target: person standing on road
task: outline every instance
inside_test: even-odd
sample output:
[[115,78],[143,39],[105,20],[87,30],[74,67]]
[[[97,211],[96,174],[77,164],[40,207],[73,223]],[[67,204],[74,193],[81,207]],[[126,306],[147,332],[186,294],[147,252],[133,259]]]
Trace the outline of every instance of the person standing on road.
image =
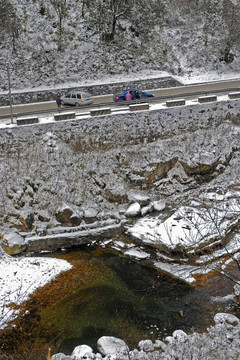
[[130,92],[128,90],[127,93],[125,94],[125,98],[128,102],[129,101],[132,99],[132,96]]
[[56,100],[57,105],[58,107],[58,111],[60,111],[61,107],[61,94],[58,94]]

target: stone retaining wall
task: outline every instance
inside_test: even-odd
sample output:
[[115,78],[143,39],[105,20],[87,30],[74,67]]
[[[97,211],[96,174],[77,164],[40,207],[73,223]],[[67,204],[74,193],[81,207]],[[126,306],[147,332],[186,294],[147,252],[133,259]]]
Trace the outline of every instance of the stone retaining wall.
[[[151,89],[173,87],[182,85],[179,81],[169,76],[170,77],[147,79],[149,80],[139,80],[127,82],[120,82],[105,84],[100,84],[83,86],[75,87],[61,88],[61,87],[52,89],[42,90],[35,90],[26,92],[22,92],[12,91],[12,100],[14,105],[28,103],[51,101],[55,100],[58,92],[63,93],[69,91],[78,89],[84,91],[90,92],[93,96],[105,94],[121,92],[123,89],[132,87],[133,88],[147,89]],[[8,93],[0,93],[0,106],[8,106],[9,104]]]
[[102,152],[113,148],[139,144],[149,142],[153,142],[158,138],[163,138],[188,131],[193,131],[202,128],[207,128],[220,123],[224,120],[232,120],[240,116],[239,105],[239,100],[222,101],[222,102],[188,106],[139,112],[121,113],[99,116],[95,118],[83,118],[79,120],[70,120],[67,122],[51,122],[28,127],[21,129],[16,127],[12,128],[7,127],[0,129],[0,141],[2,148],[8,147],[10,138],[14,143],[14,148],[17,146],[23,152],[28,151],[29,147],[33,147],[37,152],[41,146],[43,134],[52,132],[56,138],[60,137],[62,141],[66,141],[71,133],[71,140],[68,141],[70,146],[78,146],[78,151],[84,152],[91,151],[91,148],[97,149]]

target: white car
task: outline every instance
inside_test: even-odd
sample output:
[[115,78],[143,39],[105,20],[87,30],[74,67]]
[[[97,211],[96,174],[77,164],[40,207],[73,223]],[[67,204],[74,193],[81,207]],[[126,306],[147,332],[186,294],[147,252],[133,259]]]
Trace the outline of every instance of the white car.
[[61,101],[63,105],[71,105],[78,106],[85,105],[93,103],[93,101],[90,94],[85,92],[80,92],[77,91],[73,92],[67,93],[62,96],[61,97]]

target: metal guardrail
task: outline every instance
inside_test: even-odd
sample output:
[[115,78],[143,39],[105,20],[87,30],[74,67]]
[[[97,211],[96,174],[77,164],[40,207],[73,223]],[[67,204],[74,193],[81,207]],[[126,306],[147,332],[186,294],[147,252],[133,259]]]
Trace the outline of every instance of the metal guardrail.
[[[171,99],[172,100],[179,98],[188,97],[207,96],[211,94],[222,93],[227,93],[236,91],[240,91],[240,88],[229,88],[225,89],[214,90],[204,91],[192,92],[186,93],[166,95],[162,96],[150,97],[146,99],[140,99],[128,101],[112,102],[95,104],[93,103],[90,105],[84,105],[84,109],[88,109],[113,106],[120,107],[124,106],[125,107],[131,104],[152,103],[156,103]],[[56,113],[57,109],[50,110],[52,109],[34,111],[30,112],[17,113],[13,113],[13,118],[17,119],[18,117],[36,115],[40,115],[47,114]],[[5,120],[10,118],[10,114],[0,115],[0,120]],[[65,107],[59,111],[65,112],[69,110],[73,111],[73,106],[69,107]],[[83,105],[78,107],[74,107],[74,109],[83,109]]]

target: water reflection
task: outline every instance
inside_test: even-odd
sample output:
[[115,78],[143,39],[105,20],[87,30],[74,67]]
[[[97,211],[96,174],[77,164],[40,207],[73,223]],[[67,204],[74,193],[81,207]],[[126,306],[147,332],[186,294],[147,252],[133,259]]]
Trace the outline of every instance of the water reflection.
[[130,347],[136,347],[138,341],[145,338],[160,339],[167,335],[171,335],[174,330],[181,329],[188,332],[205,330],[210,324],[215,313],[223,309],[223,303],[221,309],[211,302],[208,294],[192,288],[183,282],[179,281],[124,257],[110,251],[105,251],[98,249],[83,248],[63,254],[54,254],[50,256],[65,258],[73,263],[74,267],[70,288],[63,298],[57,299],[54,303],[41,311],[41,321],[45,333],[49,334],[49,340],[57,336],[57,350],[67,354],[71,353],[74,347],[81,344],[86,344],[96,350],[96,341],[103,335],[115,336],[124,339]]

